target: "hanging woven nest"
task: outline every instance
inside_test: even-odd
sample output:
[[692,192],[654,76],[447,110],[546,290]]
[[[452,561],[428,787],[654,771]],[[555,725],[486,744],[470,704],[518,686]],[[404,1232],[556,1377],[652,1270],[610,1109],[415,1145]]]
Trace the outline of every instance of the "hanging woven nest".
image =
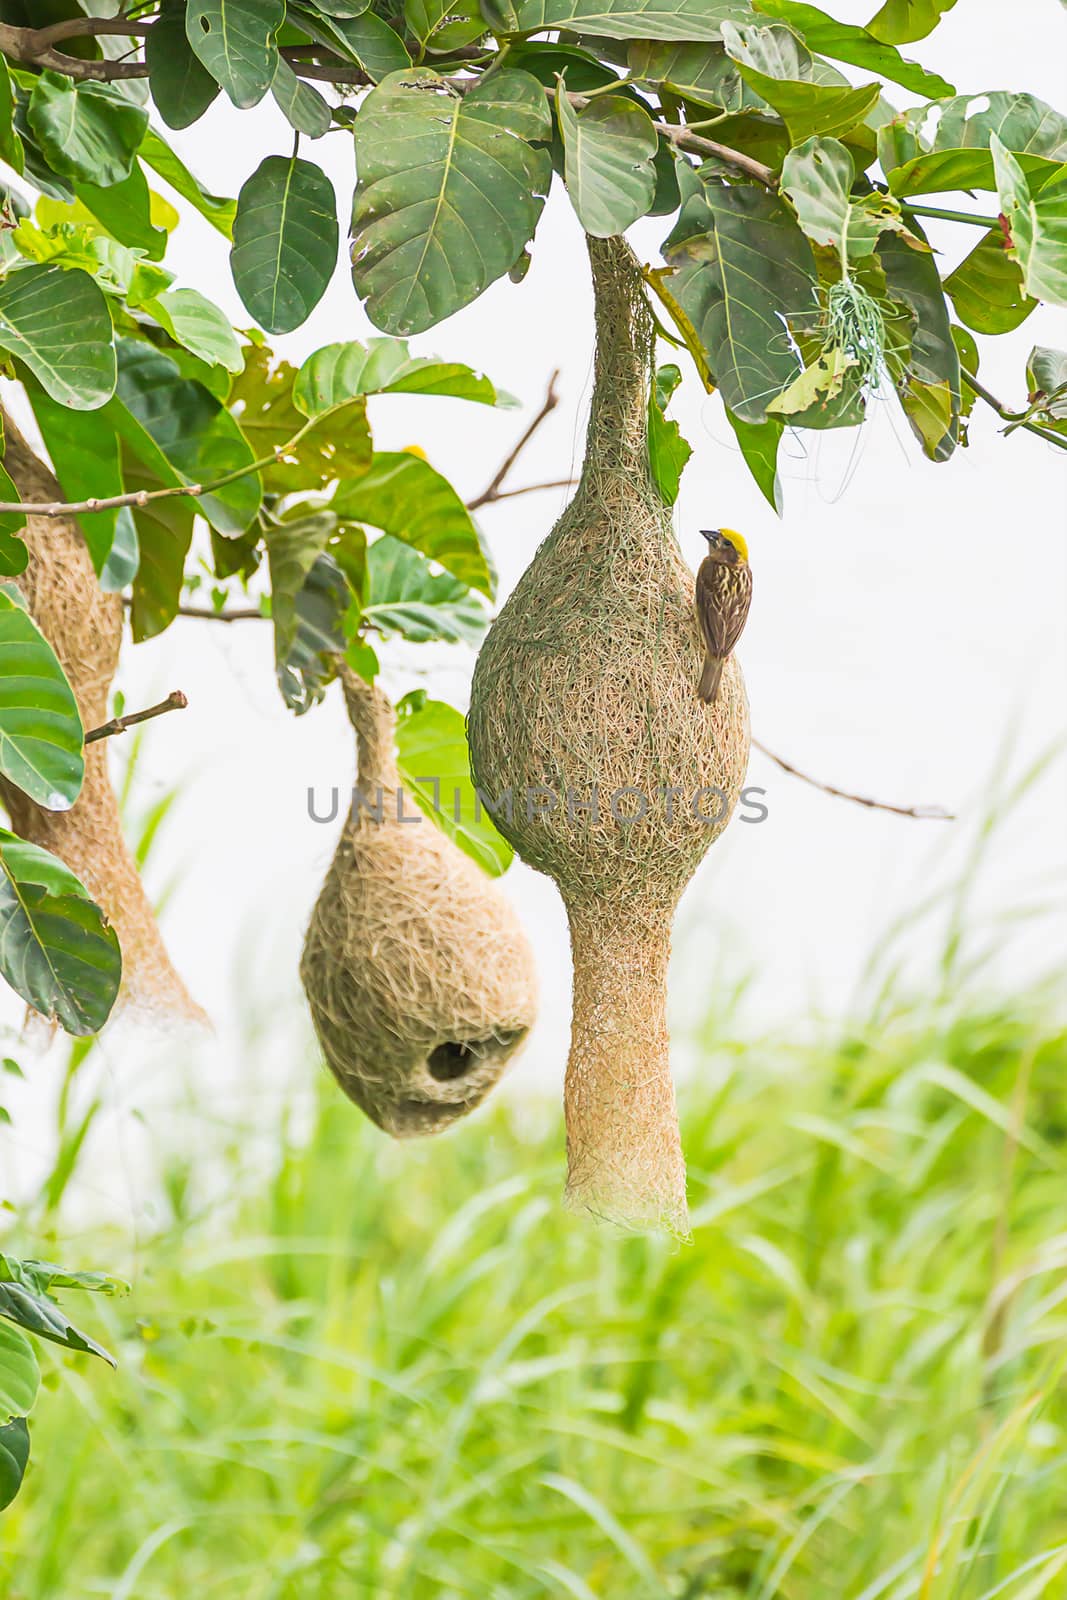
[[478,788],[499,805],[494,819],[522,858],[557,881],[568,912],[574,964],[572,1042],[565,1083],[569,1201],[629,1226],[687,1229],[685,1177],[669,1063],[665,1001],[672,918],[680,895],[709,846],[725,827],[743,785],[749,750],[748,702],[737,660],[728,659],[718,700],[705,707],[695,693],[705,649],[694,609],[694,583],[649,470],[646,406],[655,335],[636,261],[624,239],[588,240],[595,295],[597,342],[594,390],[582,477],[574,497],[521,579],[481,647],[472,689],[468,734]]
[[481,1102],[525,1040],[536,1016],[536,983],[531,951],[506,898],[427,817],[414,822],[397,804],[403,796],[394,749],[395,713],[386,696],[342,664],[339,669],[348,715],[357,736],[358,787],[335,854],[310,920],[300,970],[314,1025],[326,1060],[345,1093],[380,1127],[397,1138],[439,1132]]
[[[74,872],[117,931],[123,958],[121,1001],[140,1014],[207,1021],[170,961],[134,860],[124,840],[118,802],[108,774],[106,739],[86,746],[84,783],[74,807],[64,812],[46,812],[10,783],[0,780],[0,797],[10,816],[12,829],[21,837],[54,853]],[[121,596],[100,590],[87,548],[73,519],[29,516],[24,535],[29,564],[16,581],[41,632],[54,649],[70,683],[86,731],[107,720],[110,685],[117,669],[123,628]],[[62,501],[61,487],[47,466],[36,456],[10,418],[0,412],[5,446],[4,465],[25,501]]]

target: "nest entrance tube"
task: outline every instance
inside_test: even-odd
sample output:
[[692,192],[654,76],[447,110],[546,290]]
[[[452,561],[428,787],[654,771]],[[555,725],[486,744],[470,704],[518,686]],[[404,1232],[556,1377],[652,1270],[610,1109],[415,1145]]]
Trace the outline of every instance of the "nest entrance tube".
[[440,1131],[480,1103],[524,1042],[537,1014],[533,956],[507,899],[431,820],[397,806],[403,792],[395,758],[393,706],[381,691],[341,664],[339,670],[349,719],[357,736],[358,784],[339,844],[310,920],[301,963],[301,977],[322,1051],[341,1088],[379,1126],[397,1138]]
[[629,1227],[687,1230],[685,1179],[669,1060],[665,999],[671,923],[680,895],[709,846],[728,822],[745,777],[749,744],[747,701],[738,662],[728,659],[718,700],[705,707],[695,694],[705,648],[694,608],[694,580],[677,544],[670,515],[651,479],[646,414],[655,335],[637,263],[624,239],[588,240],[595,295],[597,346],[593,397],[581,481],[571,502],[527,569],[482,645],[472,687],[469,733],[475,777],[483,793],[517,797],[497,823],[525,861],[555,879],[567,908],[574,963],[574,1004],[566,1089],[569,1201]]

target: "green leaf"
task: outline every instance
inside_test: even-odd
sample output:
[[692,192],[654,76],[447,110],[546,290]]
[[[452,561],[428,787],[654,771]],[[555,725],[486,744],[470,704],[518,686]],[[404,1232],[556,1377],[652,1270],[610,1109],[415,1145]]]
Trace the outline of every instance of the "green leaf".
[[497,831],[488,812],[479,803],[472,780],[464,716],[447,703],[410,695],[397,704],[396,747],[398,768],[403,784],[426,815],[491,877],[505,873],[513,857],[512,849]]
[[295,407],[307,417],[318,417],[357,396],[384,393],[410,393],[453,397],[494,405],[498,403],[497,391],[488,378],[462,363],[441,361],[433,357],[412,357],[406,341],[383,338],[369,340],[366,346],[354,341],[328,345],[314,352],[300,367],[292,393]]
[[1067,352],[1049,347],[1034,346],[1027,360],[1028,397],[1031,407],[1053,422],[1067,420]]
[[[81,1037],[98,1031],[105,1023],[117,997],[121,976],[121,955],[117,936],[79,881],[58,858],[0,828],[0,972],[21,997],[45,1017],[56,1019],[67,1032]],[[0,1323],[0,1335],[7,1331]]]
[[352,277],[373,322],[386,331],[404,334],[423,330],[470,302],[510,269],[536,228],[550,180],[551,162],[547,150],[534,150],[528,141],[548,137],[552,122],[543,89],[529,74],[501,69],[461,96],[434,74],[420,69],[391,75],[364,101],[355,125],[358,184],[353,208]]
[[649,454],[653,480],[665,504],[674,505],[678,496],[681,474],[692,454],[692,448],[682,436],[677,422],[666,418],[666,409],[673,394],[681,382],[681,371],[676,365],[668,364],[658,369],[649,396],[648,425]]
[[114,1366],[114,1360],[105,1349],[75,1327],[51,1298],[40,1294],[22,1284],[13,1282],[0,1282],[0,1317],[5,1318],[32,1334],[81,1353],[95,1354]]
[[0,54],[0,158],[21,175],[25,169],[25,153],[22,140],[15,124],[16,96],[6,59]]
[[360,614],[384,633],[395,633],[413,642],[441,641],[479,645],[491,620],[483,603],[468,586],[448,573],[433,573],[427,560],[409,545],[386,534],[374,541],[367,550],[367,598]]
[[149,31],[144,48],[152,100],[164,122],[170,129],[181,130],[191,126],[205,113],[219,93],[219,85],[191,48],[186,30],[184,2],[172,0],[162,10]]
[[187,200],[207,221],[227,238],[231,237],[236,208],[236,200],[216,195],[206,190],[154,129],[149,128],[139,152],[142,159],[183,198]]
[[331,107],[313,86],[299,78],[286,60],[279,56],[271,91],[274,100],[293,128],[313,139],[319,138],[329,131],[332,119]]
[[649,114],[643,108],[620,96],[599,97],[578,112],[567,98],[564,78],[559,79],[556,98],[557,115],[565,153],[565,184],[585,233],[603,239],[622,233],[650,209],[656,186],[653,159],[657,152],[659,139]]
[[[935,106],[920,106],[897,117],[879,130],[879,159],[893,193],[906,195],[977,188],[997,189],[990,144],[993,135],[1014,154],[1028,177],[1048,176],[1057,165],[1067,160],[1067,119],[1033,95],[995,91],[980,96],[962,95]],[[930,123],[935,127],[930,142],[923,137]]]
[[945,460],[952,454],[958,440],[960,407],[960,364],[941,281],[932,255],[913,251],[898,237],[887,233],[878,244],[878,253],[891,297],[907,306],[913,319],[910,349],[904,374],[895,376],[903,408],[927,455],[935,461]]
[[272,85],[279,56],[275,36],[285,17],[285,0],[187,0],[186,29],[189,43],[202,64],[238,108],[245,109],[257,104]]
[[83,270],[66,271],[56,265],[32,265],[7,273],[0,281],[0,347],[25,363],[52,397],[73,410],[92,410],[104,404],[115,389],[116,372],[111,319],[101,289]]
[[943,14],[953,8],[957,0],[886,0],[880,9],[867,25],[867,31],[880,41],[894,45],[911,42],[926,37],[934,30]]
[[0,1416],[9,1418],[25,1416],[32,1409],[38,1390],[40,1379],[39,1367],[32,1346],[19,1330],[5,1323],[0,1323]]
[[844,350],[836,347],[821,354],[795,378],[783,392],[767,405],[768,415],[776,414],[788,417],[800,414],[811,407],[834,399],[840,394],[849,371],[857,365],[856,359]]
[[325,553],[338,528],[338,519],[331,511],[318,511],[268,525],[266,541],[270,573],[276,661],[280,670],[289,657],[296,637],[299,620],[295,603],[316,560]]
[[375,452],[371,468],[356,480],[339,484],[331,506],[345,522],[365,523],[397,537],[435,561],[468,586],[491,598],[493,586],[490,570],[472,517],[452,486],[426,462],[413,454],[405,452]]
[[[54,401],[34,382],[27,383],[27,394],[38,426],[64,495],[68,500],[103,499],[123,493],[125,489],[120,469],[118,443],[105,411],[77,413]],[[117,511],[112,510],[86,514],[77,520],[98,577],[104,569],[115,539]]]
[[891,197],[875,192],[853,199],[850,192],[856,174],[849,150],[838,140],[814,137],[789,152],[782,166],[781,191],[791,204],[802,229],[815,244],[833,246],[842,265],[854,264],[872,253],[882,232],[905,230],[898,205]]
[[994,133],[991,140],[1000,208],[1007,221],[1012,243],[1012,250],[1021,270],[1023,287],[1027,294],[1051,304],[1067,305],[1067,163],[1035,192],[1019,162]]
[[755,482],[766,499],[779,516],[783,512],[783,496],[777,468],[778,451],[784,424],[776,417],[770,416],[762,423],[747,422],[737,417],[726,407],[726,416],[735,434],[743,457]]
[[789,29],[782,26],[743,29],[725,23],[723,33],[726,51],[737,63],[742,77],[762,99],[775,109],[787,124],[791,143],[796,146],[816,133],[828,136],[846,133],[862,122],[880,99],[882,85],[875,83],[859,87],[814,82],[812,56]]
[[[291,530],[280,534],[276,528],[268,536],[268,553],[271,565],[277,679],[284,701],[299,716],[322,699],[325,686],[335,674],[334,658],[345,651],[344,622],[354,596],[341,566],[327,553],[313,554],[321,539],[328,539],[336,523],[327,517],[318,531],[293,524]],[[280,600],[283,606],[285,620],[280,626],[277,611]]]
[[[193,534],[195,515],[191,502],[182,496],[152,501],[133,510],[140,559],[133,581],[130,619],[133,640],[139,642],[162,633],[175,617],[181,599],[185,564]],[[123,461],[123,474],[128,492],[152,491],[162,487],[159,478],[135,459],[127,446]]]
[[474,42],[486,32],[486,24],[476,0],[428,0],[405,0],[404,15],[406,29],[416,40],[421,48],[435,52],[456,50]]
[[325,292],[336,264],[339,233],[333,185],[318,166],[295,157],[267,157],[239,191],[230,262],[235,284],[246,308],[262,327],[273,333],[292,331],[306,320]]
[[30,1440],[28,1427],[24,1417],[17,1417],[0,1427],[0,1511],[6,1509],[17,1495],[22,1483],[30,1453]]
[[754,0],[754,7],[763,14],[782,20],[798,32],[812,51],[874,72],[881,78],[897,83],[917,94],[935,98],[954,96],[955,88],[938,75],[902,58],[892,45],[882,42],[864,28],[841,22],[801,0]]
[[[119,370],[115,399],[108,406],[108,420],[142,462],[167,486],[204,484],[242,468],[249,468],[256,458],[233,417],[201,384],[183,377],[171,357],[138,340],[118,340]],[[258,512],[262,489],[256,473],[248,472],[223,487],[197,495],[194,502],[215,530],[230,537],[242,533]]]
[[1008,243],[1001,228],[990,229],[960,264],[943,282],[961,321],[976,332],[991,335],[1010,331],[1019,326],[1037,305],[1037,301],[1027,294],[1023,287],[1021,268],[1009,253]]
[[636,80],[658,88],[662,87],[686,99],[721,110],[735,113],[763,106],[764,102],[742,78],[736,62],[729,57],[722,45],[670,44],[640,40],[630,45],[628,53],[629,71]]
[[50,1262],[33,1258],[18,1259],[8,1256],[0,1256],[0,1275],[5,1281],[18,1282],[38,1293],[48,1294],[53,1289],[76,1289],[110,1296],[129,1292],[129,1283],[109,1273],[77,1271]]
[[544,30],[562,28],[588,36],[627,39],[695,41],[719,39],[723,21],[751,21],[752,9],[744,0],[483,0],[483,11],[495,30],[507,33],[538,33]]
[[685,201],[677,224],[662,249],[673,271],[668,285],[699,340],[713,378],[729,408],[743,421],[762,422],[766,403],[791,382],[799,367],[784,325],[787,318],[808,313],[814,307],[816,274],[811,248],[789,210],[777,196],[754,188],[728,188],[712,181]]
[[360,65],[375,83],[379,83],[393,73],[410,69],[411,57],[401,38],[389,24],[372,12],[368,11],[350,21],[335,22],[335,30],[342,35],[349,55]]
[[178,289],[140,301],[138,307],[151,315],[173,340],[209,364],[222,364],[229,372],[238,373],[244,368],[244,357],[241,346],[229,320],[219,308],[196,290]]
[[148,113],[106,85],[89,82],[74,82],[61,74],[45,71],[38,76],[29,101],[28,120],[41,149],[53,170],[61,175],[103,187],[118,183],[130,174],[137,151],[148,124]]
[[[321,412],[313,428],[307,429],[308,417],[296,409],[293,396],[297,371],[286,362],[272,363],[271,351],[254,345],[247,351],[245,371],[235,380],[228,404],[258,459],[274,454],[275,462],[260,472],[267,493],[308,492],[327,488],[335,479],[350,480],[365,472],[370,465],[373,451],[363,395]],[[295,447],[289,444],[300,431],[305,430]]]
[[165,253],[168,236],[166,230],[153,224],[153,198],[140,164],[135,164],[128,177],[119,183],[104,188],[77,180],[73,187],[79,202],[117,242],[132,249],[143,251],[152,260],[160,260]]
[[[25,570],[28,560],[28,553],[25,542],[16,535],[25,527],[26,517],[20,513],[10,513],[0,516],[0,579],[16,577]],[[4,467],[0,465],[0,498],[9,502],[21,500],[18,489]]]
[[6,589],[0,590],[0,773],[39,805],[56,812],[70,809],[80,792],[84,773],[83,730],[76,702],[56,654],[27,612]]

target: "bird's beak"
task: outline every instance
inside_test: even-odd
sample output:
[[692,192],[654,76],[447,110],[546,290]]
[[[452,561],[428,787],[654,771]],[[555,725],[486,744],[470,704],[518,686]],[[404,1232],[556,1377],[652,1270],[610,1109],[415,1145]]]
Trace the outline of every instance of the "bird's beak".
[[714,529],[712,530],[700,530],[703,536],[710,543],[714,542],[719,537],[719,530]]

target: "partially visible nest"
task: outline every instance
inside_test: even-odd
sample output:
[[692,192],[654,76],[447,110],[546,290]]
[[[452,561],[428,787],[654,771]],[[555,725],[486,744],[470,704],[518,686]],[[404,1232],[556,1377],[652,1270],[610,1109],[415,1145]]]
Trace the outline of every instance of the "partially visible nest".
[[[55,853],[74,872],[117,930],[123,957],[122,999],[142,1014],[165,1014],[206,1021],[170,961],[132,855],[124,840],[118,803],[108,775],[106,740],[86,747],[84,784],[74,807],[64,812],[46,812],[10,783],[0,779],[0,794],[16,834]],[[87,730],[107,720],[109,688],[118,664],[123,624],[122,598],[100,590],[84,540],[72,519],[29,516],[24,536],[29,554],[28,566],[16,581],[39,628],[54,649],[66,673]],[[3,416],[4,464],[24,500],[61,501],[60,485],[8,417]]]
[[301,964],[301,976],[323,1054],[343,1090],[379,1126],[397,1138],[437,1132],[475,1107],[491,1089],[528,1034],[536,1016],[536,985],[531,951],[506,898],[430,819],[399,821],[397,801],[402,792],[394,751],[394,711],[385,695],[342,665],[340,673],[348,715],[357,735],[359,784],[337,849],[311,918]]

